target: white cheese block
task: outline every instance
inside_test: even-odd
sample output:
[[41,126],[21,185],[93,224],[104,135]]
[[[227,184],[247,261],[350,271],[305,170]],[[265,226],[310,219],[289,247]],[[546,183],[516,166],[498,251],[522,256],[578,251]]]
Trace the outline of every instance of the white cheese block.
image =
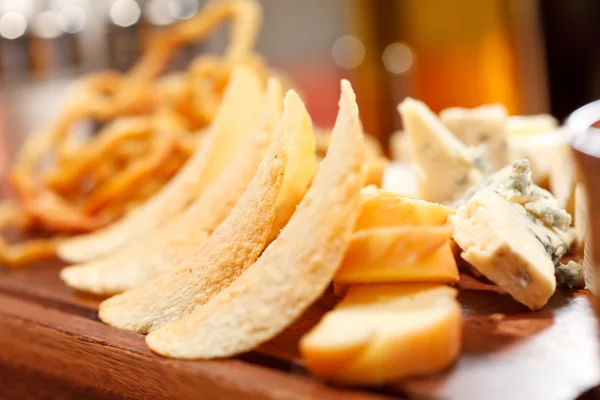
[[410,163],[398,162],[390,162],[386,168],[383,174],[381,188],[404,196],[415,198],[419,198],[418,184],[414,170]]
[[461,197],[468,188],[482,181],[489,170],[483,152],[472,149],[462,144],[424,103],[407,97],[398,107],[403,120],[405,133],[409,139],[411,151],[411,157],[413,161],[418,184],[420,197],[428,201],[447,204]]
[[509,146],[509,157],[511,162],[527,157],[531,164],[532,176],[535,183],[542,186],[547,187],[549,183],[550,172],[554,165],[563,155],[566,147],[568,148],[563,131],[560,129],[543,133],[527,135],[517,135],[509,136],[508,140]]
[[589,232],[588,212],[587,201],[587,196],[585,188],[581,183],[576,184],[575,197],[575,229],[578,245],[578,252],[580,256],[583,256],[583,269],[586,288],[590,290],[595,295],[600,294],[598,290],[595,278],[595,269],[591,253],[591,240]]
[[556,233],[528,214],[522,205],[509,201],[494,191],[485,190],[477,193],[448,220],[454,228],[454,239],[462,250],[461,257],[468,262],[489,279],[505,290],[515,299],[533,310],[543,307],[556,289],[555,266],[551,254],[556,252],[562,241]]
[[539,115],[516,116],[512,116],[508,117],[506,126],[508,135],[512,136],[544,133],[556,129],[559,124],[557,119],[548,114],[537,114]]
[[576,171],[571,148],[565,143],[560,145],[555,154],[558,157],[552,161],[549,173],[549,189],[557,200],[559,205],[572,215],[574,214],[575,200]]
[[506,110],[502,105],[496,104],[485,105],[471,109],[454,107],[446,109],[441,111],[439,116],[444,125],[450,129],[462,143],[468,146],[482,146],[485,148],[487,157],[493,169],[498,170],[507,165],[509,161],[508,156],[508,147],[506,137],[505,129],[507,114]]

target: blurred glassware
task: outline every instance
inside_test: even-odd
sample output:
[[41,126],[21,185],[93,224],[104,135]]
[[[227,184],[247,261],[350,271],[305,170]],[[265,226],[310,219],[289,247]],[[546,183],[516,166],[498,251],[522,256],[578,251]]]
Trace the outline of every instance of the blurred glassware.
[[579,177],[585,188],[584,209],[587,214],[588,228],[575,226],[578,230],[583,229],[585,243],[584,270],[587,286],[595,295],[600,295],[600,265],[594,260],[600,260],[600,176],[598,172],[600,168],[600,99],[582,107],[573,112],[566,120],[566,132],[578,167]]
[[364,61],[350,71],[360,100],[362,118],[367,130],[376,133],[383,143],[387,143],[389,134],[401,126],[396,106],[403,98],[410,95],[424,101],[436,112],[451,106],[474,107],[482,104],[499,102],[505,105],[511,114],[543,112],[547,109],[542,38],[538,18],[537,1],[521,2],[514,0],[456,0],[451,2],[443,0],[399,0],[387,1],[353,0],[352,8],[354,40],[364,46]]
[[108,14],[108,20],[106,28],[109,62],[109,67],[120,70],[126,70],[131,67],[141,52],[141,47],[139,42],[138,31],[142,14],[141,4],[135,0],[114,0],[111,5]]

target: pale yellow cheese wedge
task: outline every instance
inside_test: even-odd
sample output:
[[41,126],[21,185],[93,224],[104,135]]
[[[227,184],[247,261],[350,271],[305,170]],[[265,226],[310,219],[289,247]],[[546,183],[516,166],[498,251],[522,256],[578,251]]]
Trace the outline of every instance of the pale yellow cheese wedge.
[[470,146],[482,146],[485,148],[487,157],[491,165],[495,171],[505,167],[508,163],[508,148],[505,128],[507,116],[507,111],[501,104],[487,104],[472,109],[457,107],[448,108],[441,111],[439,115],[440,120],[456,135],[463,144]]
[[145,340],[152,350],[166,356],[189,359],[205,359],[231,356],[249,351],[275,336],[301,316],[305,310],[325,292],[341,262],[360,208],[360,193],[364,155],[364,140],[355,97],[349,82],[342,80],[342,92],[338,116],[334,127],[328,152],[308,191],[288,223],[255,263],[234,282],[210,301],[179,320],[166,325],[148,335]]
[[87,261],[111,252],[127,243],[144,235],[153,230],[162,228],[194,200],[221,171],[245,141],[258,119],[263,102],[263,92],[261,80],[254,71],[246,67],[241,66],[235,68],[225,92],[222,103],[216,116],[207,133],[208,137],[170,182],[165,185],[158,193],[129,215],[107,227],[89,234],[81,235],[65,241],[58,247],[58,255],[66,261],[77,262]]
[[425,200],[442,203],[449,204],[461,197],[472,186],[482,181],[490,170],[483,148],[470,148],[462,144],[452,133],[423,102],[408,97],[399,104],[398,109],[402,117],[405,131],[408,136],[419,189],[419,197]]
[[[391,232],[376,232],[384,229],[357,232],[354,237],[349,249],[340,268],[337,272],[333,282],[337,284],[385,283],[414,283],[418,282],[451,284],[457,282],[459,277],[457,265],[448,238],[451,234],[451,230],[446,228],[429,229],[420,228],[387,228]],[[365,233],[371,237],[357,236]],[[447,233],[440,230],[447,230]]]
[[569,214],[574,215],[575,211],[575,199],[576,171],[575,162],[572,155],[572,148],[567,144],[565,138],[564,144],[558,147],[555,158],[553,158],[549,173],[549,186],[550,190],[558,202],[559,207],[566,210]]
[[535,115],[508,116],[506,126],[507,133],[509,136],[532,135],[543,133],[551,131],[557,128],[559,124],[558,120],[550,114],[539,114]]
[[275,205],[283,178],[286,160],[284,148],[286,139],[281,124],[277,127],[274,139],[256,174],[232,211],[209,238],[204,246],[197,253],[185,259],[176,270],[167,271],[146,284],[113,297],[101,303],[99,309],[99,317],[103,322],[116,327],[141,333],[146,333],[167,323],[178,319],[207,302],[239,277],[244,270],[254,263],[267,244],[267,239],[271,231],[275,213]]
[[376,284],[351,287],[342,301],[330,312],[300,341],[300,350],[309,372],[324,380],[359,386],[383,385],[407,378],[435,373],[451,365],[457,359],[461,345],[461,315],[460,306],[456,300],[456,290],[446,286],[418,284]]
[[[187,209],[176,217],[162,229],[149,232],[134,243],[124,246],[112,253],[91,261],[62,269],[60,277],[70,286],[81,291],[89,292],[100,295],[110,295],[117,294],[144,284],[166,270],[175,269],[185,260],[193,254],[199,252],[209,236],[231,211],[253,177],[266,152],[275,128],[283,113],[283,95],[281,85],[278,79],[272,78],[267,85],[265,104],[258,125],[248,139],[245,148],[240,149],[223,171]],[[295,187],[284,187],[287,174],[289,169],[298,169],[298,165],[308,167],[311,155],[314,163],[314,146],[301,140],[301,136],[309,136],[309,141],[313,138],[309,126],[303,126],[307,131],[298,130],[299,123],[309,116],[297,96],[288,96],[288,114],[284,121],[284,129],[289,138],[286,142],[286,151],[292,147],[292,158],[288,157],[286,172],[277,203],[277,211],[281,208],[287,210],[298,195]],[[305,179],[301,173],[293,175],[297,180]],[[272,233],[280,230],[274,227]]]
[[438,225],[443,225],[446,221],[452,210],[440,204],[433,203],[413,198],[403,197],[395,193],[371,187],[367,187],[361,191],[361,211],[354,230],[359,230],[380,227]]

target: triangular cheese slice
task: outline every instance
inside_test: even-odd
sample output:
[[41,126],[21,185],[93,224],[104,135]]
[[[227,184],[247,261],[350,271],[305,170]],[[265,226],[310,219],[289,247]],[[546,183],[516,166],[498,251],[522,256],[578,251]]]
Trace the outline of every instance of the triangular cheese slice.
[[485,174],[489,172],[487,162],[482,151],[478,152],[463,145],[424,103],[407,97],[398,107],[403,120],[405,131],[409,138],[413,162],[415,164],[420,196],[423,200],[447,204],[458,198],[471,186],[483,180]]

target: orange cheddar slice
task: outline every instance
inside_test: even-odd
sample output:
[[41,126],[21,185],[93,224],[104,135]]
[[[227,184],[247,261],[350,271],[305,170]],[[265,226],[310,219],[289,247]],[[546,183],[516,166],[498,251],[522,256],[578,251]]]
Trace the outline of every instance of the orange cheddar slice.
[[447,239],[443,244],[433,251],[427,251],[424,257],[411,260],[410,256],[397,258],[383,254],[379,257],[372,253],[357,254],[351,259],[347,256],[334,279],[336,284],[340,285],[370,283],[441,283],[452,284],[457,282],[459,278],[459,273],[450,243]]
[[395,282],[414,282],[453,283],[457,281],[458,275],[456,264],[449,243],[452,232],[450,228],[439,226],[418,226],[416,227],[397,227],[372,229],[355,232],[346,253],[343,261],[334,278],[335,282],[341,284]]
[[429,202],[422,200],[400,196],[391,192],[368,187],[363,189],[361,195],[362,201],[361,208],[361,212],[355,226],[356,231],[370,228],[413,225],[419,226],[428,225],[443,225],[446,221],[452,210],[440,204]]
[[461,315],[460,306],[456,299],[456,290],[443,285],[407,284],[356,285],[349,289],[345,298],[314,327],[300,342],[300,350],[310,372],[319,378],[329,381],[358,386],[383,385],[407,378],[435,373],[450,366],[459,355],[461,342]]

